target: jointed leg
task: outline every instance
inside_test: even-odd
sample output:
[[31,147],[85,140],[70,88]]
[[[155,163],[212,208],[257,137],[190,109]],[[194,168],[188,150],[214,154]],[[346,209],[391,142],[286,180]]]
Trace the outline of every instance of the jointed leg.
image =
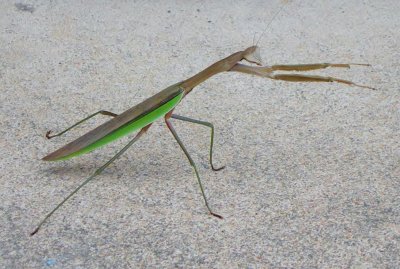
[[221,170],[226,167],[224,166],[216,168],[214,167],[212,159],[213,157],[213,151],[214,133],[214,127],[212,123],[198,120],[174,114],[172,114],[171,117],[172,118],[180,120],[189,122],[206,126],[210,128],[211,128],[211,137],[209,158],[211,167],[213,171],[217,171]]
[[[258,67],[239,64],[234,65],[229,71],[233,71],[255,75],[268,78],[277,80],[281,80],[295,82],[334,82],[346,84],[351,86],[355,86],[375,90],[374,88],[367,86],[357,84],[350,81],[336,78],[332,77],[328,77],[312,75],[290,74],[274,74],[272,68],[267,66],[268,67]],[[304,65],[302,68],[301,65],[294,65],[287,69],[283,69],[283,65],[281,70],[287,70],[303,71],[312,70],[312,65]],[[347,64],[339,64],[343,67]],[[317,67],[313,69],[318,69]],[[318,64],[314,65],[317,66]]]
[[118,115],[116,114],[108,111],[102,110],[97,112],[93,114],[92,114],[78,122],[61,132],[54,135],[50,135],[50,134],[52,131],[51,130],[46,133],[46,138],[49,139],[53,138],[54,137],[59,136],[65,133],[75,127],[93,117],[99,114],[105,115],[108,116],[116,117]]
[[374,90],[376,89],[368,86],[366,86],[357,84],[350,81],[336,78],[332,77],[328,77],[312,75],[289,74],[288,74],[274,74],[269,76],[269,78],[277,80],[281,80],[295,82],[334,82],[346,84],[351,86],[355,86]]
[[35,230],[30,234],[31,236],[37,233],[41,227],[52,214],[68,200],[78,191],[89,182],[96,176],[98,175],[115,160],[119,157],[147,131],[151,124],[150,124],[140,130],[138,134],[121,150],[115,155],[106,163],[98,169],[72,192],[60,203],[49,213],[48,213]]
[[202,184],[198,173],[197,168],[193,160],[186,149],[176,132],[168,118],[168,116],[166,116],[165,119],[166,124],[169,129],[178,143],[185,154],[190,163],[194,170],[200,187],[203,198],[204,198],[205,204],[210,214],[221,219],[223,218],[223,217],[215,213],[213,213],[208,204]]
[[313,64],[308,64],[288,65],[273,65],[269,67],[272,71],[280,70],[283,71],[308,71],[320,69],[324,69],[329,67],[344,68],[350,68],[352,64],[353,65],[366,66],[370,66],[369,64],[349,63],[342,63],[338,64],[328,63],[317,63]]

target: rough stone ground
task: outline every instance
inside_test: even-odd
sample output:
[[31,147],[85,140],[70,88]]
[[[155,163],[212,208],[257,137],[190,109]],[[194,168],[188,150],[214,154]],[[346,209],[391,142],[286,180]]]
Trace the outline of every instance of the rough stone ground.
[[[172,268],[400,268],[400,141],[400,82],[400,5],[398,0],[374,1],[319,0],[293,1],[35,1],[13,1],[0,2],[0,95],[1,99],[0,264],[1,268],[121,268],[125,267]],[[175,111],[180,114],[213,122],[216,128],[216,163],[228,165],[225,170],[214,174],[208,167],[209,129],[176,121],[176,127],[198,165],[212,209],[226,217],[222,221],[207,215],[192,169],[162,121],[157,122],[146,135],[114,164],[58,211],[35,237],[28,236],[42,218],[86,177],[105,162],[127,142],[127,138],[87,155],[68,161],[51,163],[40,161],[41,157],[105,120],[102,116],[62,137],[48,141],[43,136],[48,129],[58,131],[89,114],[104,108],[119,113],[169,85],[188,77],[215,61],[252,44],[254,34],[259,35],[282,5],[286,6],[274,20],[259,43],[266,64],[330,62],[369,62],[373,68],[329,69],[313,73],[332,75],[376,87],[376,91],[336,84],[285,83],[238,74],[222,74],[207,81],[195,90]]]

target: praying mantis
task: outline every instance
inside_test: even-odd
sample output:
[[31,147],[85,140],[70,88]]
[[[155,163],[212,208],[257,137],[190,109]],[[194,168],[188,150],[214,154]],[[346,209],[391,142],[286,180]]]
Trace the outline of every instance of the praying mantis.
[[[338,63],[340,64],[328,63],[262,66],[258,45],[236,52],[225,58],[216,62],[194,76],[170,86],[139,104],[118,115],[112,112],[102,110],[90,115],[63,131],[53,135],[48,131],[45,136],[49,139],[62,135],[73,128],[93,117],[100,114],[113,117],[110,120],[90,131],[66,145],[44,157],[43,161],[53,161],[66,160],[92,151],[130,133],[139,130],[132,140],[126,145],[108,161],[85,180],[50,212],[45,217],[31,234],[36,234],[45,222],[68,200],[84,186],[104,170],[145,134],[155,120],[163,117],[166,125],[185,155],[193,169],[207,210],[212,216],[222,219],[222,216],[212,211],[207,200],[197,167],[189,153],[179,137],[172,123],[172,119],[203,125],[211,129],[211,136],[209,156],[209,160],[212,170],[219,171],[225,167],[214,167],[213,159],[214,127],[212,123],[173,114],[175,108],[195,87],[216,74],[223,72],[238,72],[272,79],[293,82],[335,82],[364,88],[375,89],[371,87],[357,84],[351,81],[331,77],[286,73],[274,73],[278,71],[294,71],[298,72],[322,69],[330,67],[337,68],[349,68],[353,65],[370,66],[366,64]],[[245,61],[256,66],[239,63]]]

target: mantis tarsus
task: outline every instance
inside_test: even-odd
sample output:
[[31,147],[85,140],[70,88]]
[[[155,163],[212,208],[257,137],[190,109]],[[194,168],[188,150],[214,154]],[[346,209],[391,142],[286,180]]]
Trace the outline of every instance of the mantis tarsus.
[[[50,130],[46,135],[48,139],[61,135],[85,121],[99,114],[110,116],[113,118],[68,144],[44,157],[43,160],[50,161],[65,160],[89,152],[136,130],[140,130],[132,140],[121,150],[83,182],[49,213],[45,217],[31,234],[35,234],[52,214],[80,189],[98,175],[115,160],[120,156],[146,132],[156,119],[163,117],[168,128],[188,159],[195,172],[205,204],[210,214],[218,218],[223,219],[220,215],[213,212],[208,203],[196,165],[180,139],[172,124],[171,119],[179,120],[203,125],[211,128],[210,156],[209,157],[211,168],[216,171],[223,169],[224,167],[215,168],[212,160],[213,152],[214,128],[211,123],[173,114],[174,109],[182,100],[188,94],[198,85],[216,74],[227,71],[232,71],[250,74],[277,80],[296,82],[334,82],[371,89],[371,87],[356,84],[350,81],[336,78],[311,75],[291,74],[275,74],[274,71],[307,71],[332,67],[348,68],[352,65],[359,65],[368,66],[368,64],[334,64],[328,63],[293,65],[275,65],[262,67],[258,47],[253,45],[243,51],[239,51],[217,62],[190,78],[175,84],[165,89],[135,106],[118,115],[108,111],[98,111],[59,133],[52,136]],[[243,60],[260,66],[252,66],[238,63]]]

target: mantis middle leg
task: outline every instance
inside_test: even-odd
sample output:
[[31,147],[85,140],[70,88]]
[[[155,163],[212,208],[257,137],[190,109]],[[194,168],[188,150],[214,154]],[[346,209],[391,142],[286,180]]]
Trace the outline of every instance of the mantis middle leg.
[[190,163],[194,170],[200,187],[201,192],[205,202],[205,204],[210,214],[218,218],[223,219],[221,215],[214,213],[209,206],[205,193],[199,174],[196,165],[185,147],[179,137],[171,123],[169,119],[172,115],[170,113],[165,116],[165,121],[167,126],[174,137],[175,139],[178,143],[185,154]]
[[212,123],[204,121],[197,120],[182,116],[174,114],[173,115],[172,113],[171,118],[177,119],[183,121],[189,122],[202,125],[211,128],[211,137],[210,146],[209,159],[211,167],[213,171],[219,171],[225,168],[225,166],[220,167],[216,168],[215,167],[213,164],[213,152],[214,132],[214,127]]

